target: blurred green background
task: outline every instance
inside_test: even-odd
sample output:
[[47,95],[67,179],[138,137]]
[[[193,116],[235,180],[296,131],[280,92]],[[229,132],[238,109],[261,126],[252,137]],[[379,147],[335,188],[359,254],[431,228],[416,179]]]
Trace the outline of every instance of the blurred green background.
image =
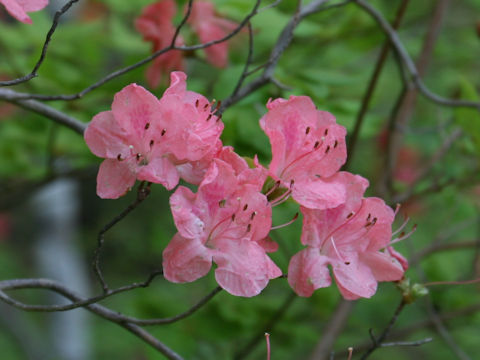
[[[420,251],[439,244],[467,244],[454,250],[432,253],[411,266],[406,275],[414,282],[474,279],[480,276],[480,211],[479,163],[480,149],[480,113],[472,110],[459,110],[438,106],[419,96],[412,107],[411,120],[401,129],[403,144],[391,188],[384,190],[380,183],[385,170],[385,135],[389,120],[403,87],[396,60],[390,54],[371,102],[349,170],[370,179],[369,196],[381,195],[391,202],[409,186],[455,129],[463,131],[446,153],[412,189],[416,195],[408,199],[403,211],[419,229],[395,248],[412,260]],[[0,101],[0,280],[42,276],[35,259],[36,236],[42,224],[32,207],[31,198],[47,184],[61,177],[73,178],[78,186],[79,211],[74,243],[83,264],[89,295],[100,293],[90,268],[98,231],[135,198],[135,190],[119,200],[101,200],[95,196],[95,173],[101,160],[91,155],[81,136],[42,117]],[[332,112],[339,123],[351,131],[385,37],[370,17],[356,6],[351,4],[307,17],[296,30],[294,40],[281,58],[274,76],[285,88],[269,83],[224,112],[225,129],[221,139],[245,157],[257,154],[264,165],[269,165],[270,143],[257,124],[269,98],[309,95],[320,109]],[[232,359],[241,354],[253,338],[260,339],[245,359],[266,359],[263,333],[270,329],[273,359],[307,359],[324,335],[325,327],[341,298],[335,285],[318,291],[310,298],[294,297],[285,279],[276,279],[256,298],[244,299],[221,292],[196,314],[178,323],[149,328],[160,340],[188,359]],[[70,94],[81,90],[115,69],[137,62],[150,54],[150,47],[132,25],[143,7],[153,1],[83,0],[57,29],[38,78],[13,89],[41,94]],[[432,336],[434,341],[419,347],[394,347],[380,349],[369,358],[399,360],[414,358],[443,360],[461,358],[459,350],[478,360],[480,316],[476,308],[444,322],[454,347],[428,321],[430,308],[444,315],[479,304],[479,286],[475,285],[432,287],[430,296],[407,306],[394,329],[406,329],[401,340],[417,340]],[[101,263],[112,288],[145,279],[152,270],[160,267],[162,252],[175,231],[168,205],[169,194],[161,185],[153,185],[151,197],[107,234]],[[478,100],[480,57],[480,0],[450,1],[423,79],[432,90],[446,97]],[[172,284],[157,278],[150,287],[118,295],[101,303],[111,308],[136,317],[168,317],[184,311],[217,286],[212,274],[191,284]],[[52,314],[24,313],[2,304],[0,308],[0,350],[2,359],[65,359],[52,346]],[[0,77],[7,80],[31,71],[52,21],[48,10],[31,14],[33,26],[10,21],[0,9]],[[385,327],[402,297],[393,283],[382,283],[373,299],[359,299],[333,349],[339,353],[369,341],[369,328],[377,335]],[[231,94],[243,69],[248,49],[248,37],[245,31],[230,41],[230,66],[219,70],[205,62],[202,50],[189,55],[187,61],[188,87],[212,99],[224,99]],[[87,313],[83,328],[88,359],[155,359],[163,357],[118,326]],[[114,94],[132,81],[147,87],[142,67],[105,84],[80,100],[48,104],[86,122],[99,112],[109,110]],[[254,67],[265,62],[280,32],[295,11],[297,1],[286,0],[254,17]],[[438,0],[411,1],[398,34],[414,60],[420,52]],[[293,225],[272,233],[281,250],[271,256],[286,274],[289,258],[302,247],[299,242],[301,218]],[[240,22],[253,6],[252,0],[215,0],[219,14]],[[31,303],[57,302],[42,291],[9,293]],[[400,0],[370,0],[389,20],[393,19]],[[275,209],[274,224],[285,223],[298,209],[289,202]],[[188,45],[197,41],[187,28],[183,34]],[[165,88],[149,89],[159,97]],[[334,359],[347,359],[345,353]],[[185,1],[177,1],[181,10]],[[404,221],[399,215],[397,227]]]

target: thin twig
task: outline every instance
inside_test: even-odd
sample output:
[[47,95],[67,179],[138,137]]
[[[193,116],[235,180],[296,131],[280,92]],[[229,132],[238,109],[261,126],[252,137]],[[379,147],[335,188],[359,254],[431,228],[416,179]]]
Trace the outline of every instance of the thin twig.
[[30,74],[21,77],[16,79],[5,81],[0,81],[0,86],[10,86],[15,85],[29,81],[33,78],[38,76],[37,72],[41,66],[47,54],[48,47],[50,43],[52,37],[59,23],[61,16],[67,12],[71,7],[75,3],[80,0],[69,0],[61,9],[56,12],[54,16],[52,25],[46,36],[42,49],[40,57],[34,67]]
[[105,294],[109,292],[109,287],[105,280],[102,272],[100,266],[100,257],[102,248],[104,243],[104,239],[105,233],[122,220],[132,211],[138,207],[148,196],[150,193],[150,189],[151,183],[147,183],[143,182],[138,187],[136,199],[125,209],[118,215],[107,224],[99,231],[97,239],[97,246],[94,252],[93,269],[95,275],[100,283]]
[[[372,75],[361,103],[360,109],[357,115],[352,133],[348,139],[347,147],[349,152],[345,166],[346,169],[351,161],[352,161],[355,150],[358,137],[367,111],[372,97],[385,63],[391,46],[390,41],[386,40],[382,47]],[[403,0],[398,9],[392,27],[396,31],[399,27],[409,4],[409,0]]]
[[[24,289],[28,288],[45,289],[58,293],[74,302],[81,302],[86,300],[78,294],[53,280],[45,279],[18,279],[14,280],[0,281],[0,299],[6,303],[19,309],[28,311],[30,306],[14,299],[5,294],[2,290],[7,290]],[[183,358],[148,332],[137,325],[124,321],[118,312],[111,310],[99,304],[90,304],[83,307],[87,310],[126,329],[157,350],[169,359],[176,360],[183,360]]]

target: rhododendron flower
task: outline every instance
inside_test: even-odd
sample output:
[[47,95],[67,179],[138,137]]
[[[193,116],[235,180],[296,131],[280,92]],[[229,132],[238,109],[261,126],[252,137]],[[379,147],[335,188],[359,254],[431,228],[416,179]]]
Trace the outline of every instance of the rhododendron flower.
[[406,265],[406,260],[390,248],[390,244],[392,233],[391,228],[394,218],[394,211],[378,198],[363,198],[363,194],[368,185],[367,181],[361,177],[343,171],[338,175],[343,178],[346,184],[347,196],[346,203],[334,209],[320,210],[301,208],[304,217],[301,241],[307,247],[292,257],[289,265],[288,276],[289,283],[296,293],[302,296],[311,296],[314,290],[332,284],[327,265],[331,265],[338,288],[345,299],[356,299],[360,297],[371,297],[376,291],[378,281],[394,281],[402,279]]
[[213,160],[196,194],[185,187],[179,187],[170,198],[171,209],[178,232],[173,238],[163,253],[163,268],[165,278],[170,281],[180,283],[193,281],[207,274],[212,266],[212,261],[216,263],[215,277],[220,286],[233,295],[249,297],[256,295],[264,289],[270,279],[280,276],[282,272],[265,253],[277,249],[271,246],[272,242],[266,239],[271,227],[271,207],[265,195],[259,192],[266,175],[262,168],[249,169],[247,163],[229,148],[223,148],[217,159]]
[[[175,31],[172,20],[176,13],[176,5],[174,0],[162,0],[147,6],[143,10],[141,15],[136,19],[135,24],[136,29],[143,35],[143,40],[152,42],[152,51],[155,52],[167,47],[171,44]],[[150,87],[155,88],[159,85],[163,78],[163,74],[168,73],[174,70],[182,70],[185,68],[181,51],[175,50],[171,50],[154,59],[152,64],[148,68],[146,72],[146,78]],[[177,36],[175,45],[180,46],[184,44],[181,36]]]
[[[206,43],[208,42],[222,39],[235,29],[239,25],[234,22],[217,16],[215,12],[214,6],[211,2],[199,0],[201,1],[194,1],[191,9],[191,13],[187,21],[192,27],[197,34],[201,43]],[[217,67],[226,67],[228,62],[228,43],[225,41],[218,44],[205,48],[208,62]]]
[[38,11],[44,8],[48,4],[48,0],[0,0],[0,3],[4,5],[7,11],[15,18],[20,21],[24,23],[32,24],[31,18],[27,14],[27,12],[31,12]]
[[335,207],[345,202],[345,190],[344,177],[337,174],[338,169],[346,162],[345,128],[337,124],[333,115],[327,112],[317,110],[311,99],[305,96],[291,96],[288,100],[278,99],[271,101],[267,104],[268,112],[260,119],[260,125],[269,138],[272,148],[272,160],[269,166],[269,175],[280,181],[283,186],[290,189],[293,198],[304,207],[322,209]]
[[186,90],[186,74],[174,71],[171,75],[171,84],[160,100],[139,85],[131,84],[115,95],[111,111],[102,112],[94,117],[85,132],[85,140],[91,151],[96,155],[107,159],[101,164],[97,179],[97,194],[103,198],[117,198],[121,196],[133,186],[136,179],[162,184],[169,190],[177,185],[180,174],[176,167],[191,161],[197,161],[217,151],[216,146],[224,126],[210,110],[211,105],[206,98],[199,94]]

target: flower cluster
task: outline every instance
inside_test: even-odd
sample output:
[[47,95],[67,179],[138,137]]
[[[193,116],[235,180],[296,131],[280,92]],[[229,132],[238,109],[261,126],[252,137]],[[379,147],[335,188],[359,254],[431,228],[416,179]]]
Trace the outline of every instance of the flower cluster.
[[317,110],[311,99],[305,96],[292,96],[288,99],[277,99],[267,103],[268,112],[260,119],[260,126],[269,138],[272,149],[272,159],[267,169],[254,157],[251,166],[230,147],[224,146],[219,139],[223,126],[212,103],[199,94],[186,90],[185,74],[175,71],[171,76],[171,84],[160,100],[139,85],[131,84],[115,95],[111,110],[96,115],[85,132],[85,140],[94,154],[105,159],[100,168],[97,180],[97,193],[103,198],[117,198],[131,188],[137,179],[161,184],[170,190],[182,179],[199,187],[196,192],[180,185],[169,199],[177,232],[163,253],[164,278],[177,283],[190,282],[206,275],[215,262],[215,277],[220,286],[233,295],[250,297],[259,294],[271,279],[281,276],[282,272],[267,254],[277,250],[278,245],[268,237],[272,226],[272,209],[290,197],[298,203],[303,217],[301,241],[305,248],[293,256],[288,267],[288,282],[299,296],[310,296],[314,290],[331,284],[329,265],[341,293],[348,300],[375,294],[378,281],[396,281],[401,279],[408,265],[405,259],[391,247],[392,225],[396,213],[380,199],[363,197],[369,182],[360,176],[339,170],[346,160],[345,128],[337,124],[332,114]]
[[48,0],[0,0],[0,3],[4,5],[7,11],[15,18],[21,22],[31,24],[32,22],[31,18],[27,14],[27,12],[31,12],[38,11],[44,8],[48,4]]
[[[176,14],[177,10],[176,5],[174,0],[160,0],[144,8],[142,13],[136,20],[135,24],[136,28],[143,36],[144,40],[152,43],[152,51],[155,52],[170,46],[176,30],[173,24],[173,18]],[[197,35],[201,43],[205,43],[221,39],[237,27],[237,24],[231,21],[220,17],[216,15],[213,4],[207,1],[199,0],[193,2],[187,22]],[[175,70],[184,70],[185,66],[182,52],[177,50],[172,50],[156,58],[146,72],[147,81],[150,87],[155,88],[161,83],[163,75]],[[214,66],[221,68],[226,67],[228,60],[228,46],[227,41],[205,48],[207,61]],[[180,46],[184,45],[183,36],[179,35],[176,39],[175,45]]]

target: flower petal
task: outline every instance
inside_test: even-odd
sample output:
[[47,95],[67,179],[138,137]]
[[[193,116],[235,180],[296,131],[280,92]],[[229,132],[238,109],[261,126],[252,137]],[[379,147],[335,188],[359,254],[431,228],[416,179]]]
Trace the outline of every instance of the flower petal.
[[124,132],[118,125],[111,111],[105,111],[96,115],[89,124],[84,134],[85,140],[89,148],[96,156],[104,158],[116,159],[119,154],[122,159],[130,156],[130,150],[127,144],[127,140]]
[[388,254],[381,252],[366,252],[361,254],[360,257],[361,261],[369,267],[377,281],[397,281],[401,279],[404,274],[404,270],[400,262],[395,259]]
[[127,160],[123,161],[119,161],[115,159],[106,159],[101,163],[97,177],[97,195],[102,198],[107,199],[115,199],[124,195],[135,183],[136,177],[135,173],[132,169],[132,164]]
[[179,180],[179,175],[176,167],[172,164],[170,160],[164,157],[155,157],[148,165],[142,166],[138,169],[137,179],[143,180],[161,184],[168,190],[172,189],[178,184]]
[[331,280],[327,265],[327,258],[321,255],[317,248],[307,248],[300,251],[291,258],[288,269],[288,281],[293,290],[299,295],[305,297],[310,297],[316,289],[331,286]]
[[352,300],[361,297],[369,298],[375,294],[377,287],[377,281],[370,268],[358,259],[357,253],[350,253],[343,258],[343,259],[336,261],[330,261],[333,269],[333,273],[339,289],[345,299]]
[[210,250],[205,247],[199,241],[184,238],[178,232],[172,239],[166,248],[163,253],[163,267],[164,277],[168,280],[176,283],[191,282],[206,275],[209,271],[212,264]]

